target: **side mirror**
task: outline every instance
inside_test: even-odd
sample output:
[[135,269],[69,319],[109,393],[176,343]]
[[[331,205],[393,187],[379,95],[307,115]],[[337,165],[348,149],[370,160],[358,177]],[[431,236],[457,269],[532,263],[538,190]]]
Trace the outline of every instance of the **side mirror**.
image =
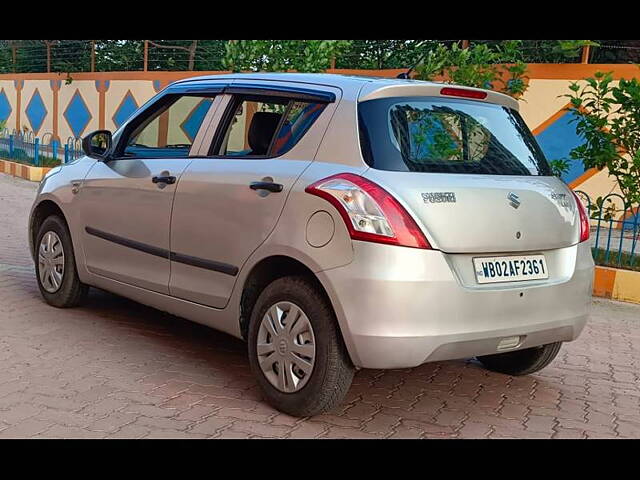
[[86,135],[82,141],[82,147],[85,154],[93,158],[103,160],[106,158],[106,154],[110,151],[112,144],[112,135],[110,131],[106,130],[98,130]]

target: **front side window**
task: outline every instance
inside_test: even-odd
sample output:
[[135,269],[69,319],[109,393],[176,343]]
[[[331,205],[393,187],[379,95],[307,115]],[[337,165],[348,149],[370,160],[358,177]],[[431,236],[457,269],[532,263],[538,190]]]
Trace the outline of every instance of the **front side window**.
[[302,101],[285,98],[266,96],[239,96],[231,105],[231,112],[223,126],[220,146],[211,154],[229,157],[270,157],[282,155],[292,148],[302,137],[315,121],[324,109],[325,104]]
[[213,97],[191,96],[180,96],[141,123],[131,134],[125,144],[124,157],[149,158],[175,158],[188,157],[189,152],[203,121],[213,102]]
[[550,175],[550,169],[543,154],[525,123],[516,111],[500,105],[464,100],[416,97],[407,99],[395,98],[367,101],[359,105],[361,142],[365,158],[370,165],[377,169],[437,173],[464,173],[506,175]]

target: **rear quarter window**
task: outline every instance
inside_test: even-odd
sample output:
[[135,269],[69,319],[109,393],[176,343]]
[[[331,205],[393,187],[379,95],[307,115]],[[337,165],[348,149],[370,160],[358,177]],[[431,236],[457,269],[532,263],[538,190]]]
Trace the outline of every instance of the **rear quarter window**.
[[517,111],[500,105],[467,100],[445,99],[438,97],[394,97],[361,102],[358,107],[361,144],[365,160],[371,167],[382,170],[445,173],[489,174],[500,175],[551,175],[549,165],[533,136]]

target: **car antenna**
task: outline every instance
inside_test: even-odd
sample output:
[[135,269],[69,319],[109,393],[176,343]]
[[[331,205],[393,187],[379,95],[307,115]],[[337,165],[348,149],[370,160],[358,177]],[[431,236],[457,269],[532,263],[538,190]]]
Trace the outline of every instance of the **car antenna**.
[[420,57],[418,61],[405,72],[398,74],[396,78],[403,79],[410,79],[410,75],[415,68],[419,65],[430,52],[431,51],[427,51]]
[[410,79],[410,75],[415,68],[422,62],[429,52],[427,52],[421,56],[416,63],[412,66],[405,72],[398,74],[396,78],[403,79]]

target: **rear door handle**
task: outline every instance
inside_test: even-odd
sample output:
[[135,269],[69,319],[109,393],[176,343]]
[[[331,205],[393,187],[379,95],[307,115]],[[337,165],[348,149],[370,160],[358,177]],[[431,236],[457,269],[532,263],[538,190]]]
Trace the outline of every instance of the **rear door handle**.
[[275,193],[282,192],[283,188],[283,185],[278,183],[262,181],[258,181],[250,183],[250,188],[253,190],[266,190]]
[[152,182],[155,184],[161,183],[168,184],[173,184],[177,181],[175,176],[165,175],[158,175],[160,176],[156,176],[152,177]]

